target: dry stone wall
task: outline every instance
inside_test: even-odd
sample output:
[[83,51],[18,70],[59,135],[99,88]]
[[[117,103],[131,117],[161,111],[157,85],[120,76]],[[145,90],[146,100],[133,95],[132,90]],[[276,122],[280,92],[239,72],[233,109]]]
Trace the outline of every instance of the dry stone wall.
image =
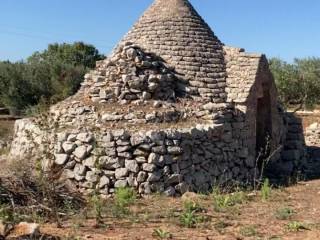
[[[101,194],[112,194],[116,188],[128,186],[135,188],[141,194],[148,194],[152,192],[162,192],[170,196],[182,194],[186,191],[208,192],[216,184],[225,184],[235,181],[243,183],[252,181],[255,167],[254,157],[250,157],[243,134],[243,115],[229,106],[217,115],[218,110],[210,109],[210,104],[197,111],[211,120],[201,124],[194,124],[187,127],[174,127],[150,130],[129,130],[114,128],[90,128],[84,125],[77,127],[70,127],[58,129],[54,129],[51,135],[52,143],[46,150],[54,153],[54,165],[60,167],[65,177],[73,182],[85,193],[98,189]],[[24,144],[20,141],[13,144],[12,152],[19,152],[26,149],[17,149]],[[23,132],[21,127],[19,137],[24,140]]]
[[252,180],[254,170],[254,162],[248,162],[248,152],[245,147],[241,145],[241,139],[234,136],[236,123],[230,123],[211,125],[199,125],[195,127],[183,129],[169,129],[161,131],[151,131],[135,133],[130,133],[124,130],[107,131],[103,133],[83,132],[64,132],[58,136],[59,141],[55,149],[55,163],[63,168],[66,177],[75,181],[81,190],[86,192],[98,187],[101,194],[109,194],[114,192],[115,188],[130,186],[136,188],[140,194],[149,194],[153,192],[162,192],[171,196],[189,191],[205,192],[210,190],[213,185],[227,183],[231,181],[248,182]]

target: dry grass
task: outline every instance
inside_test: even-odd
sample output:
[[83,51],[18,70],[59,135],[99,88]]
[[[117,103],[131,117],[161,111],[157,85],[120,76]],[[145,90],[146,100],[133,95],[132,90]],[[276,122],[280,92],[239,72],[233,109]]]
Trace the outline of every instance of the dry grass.
[[[196,222],[190,227],[181,223],[181,217],[186,211],[185,199],[179,198],[169,198],[159,195],[155,195],[137,200],[131,204],[126,216],[118,217],[110,210],[113,199],[106,200],[103,211],[103,226],[97,229],[93,218],[88,214],[76,215],[75,219],[81,219],[81,226],[71,219],[63,223],[64,229],[56,229],[50,224],[43,224],[42,229],[48,234],[54,234],[63,237],[72,237],[85,240],[84,236],[91,236],[91,239],[160,239],[154,232],[168,233],[163,235],[172,237],[172,239],[199,239],[230,240],[245,239],[254,240],[273,240],[277,239],[286,240],[311,240],[320,239],[320,208],[318,202],[320,195],[320,181],[304,183],[285,189],[272,189],[272,197],[267,201],[262,201],[259,193],[246,193],[246,201],[240,201],[236,204],[227,206],[224,211],[216,211],[214,207],[214,201],[212,196],[200,195],[193,197],[191,201],[197,201],[193,210]],[[289,207],[296,212],[287,219],[276,217],[279,209]],[[307,227],[294,231],[289,227],[294,223],[300,223]]]

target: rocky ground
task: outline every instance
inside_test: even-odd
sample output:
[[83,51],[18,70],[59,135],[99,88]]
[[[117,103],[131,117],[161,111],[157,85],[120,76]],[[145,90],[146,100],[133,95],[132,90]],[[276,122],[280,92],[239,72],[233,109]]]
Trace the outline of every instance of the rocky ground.
[[[320,180],[309,182],[303,182],[288,188],[273,189],[268,199],[262,200],[261,193],[248,192],[243,195],[238,193],[234,194],[232,202],[226,206],[213,196],[201,195],[191,195],[181,198],[168,198],[156,195],[146,199],[138,199],[135,203],[131,204],[125,216],[117,217],[110,212],[110,205],[105,205],[103,212],[103,225],[97,229],[93,220],[87,219],[82,215],[75,215],[63,223],[63,228],[56,229],[53,224],[43,224],[40,230],[44,233],[68,239],[193,239],[238,240],[242,239],[263,240],[313,240],[320,239],[320,208],[318,203],[320,196]],[[188,217],[183,203],[190,200],[197,203],[193,215],[194,223],[189,227],[183,224]],[[227,202],[226,198],[220,197]]]

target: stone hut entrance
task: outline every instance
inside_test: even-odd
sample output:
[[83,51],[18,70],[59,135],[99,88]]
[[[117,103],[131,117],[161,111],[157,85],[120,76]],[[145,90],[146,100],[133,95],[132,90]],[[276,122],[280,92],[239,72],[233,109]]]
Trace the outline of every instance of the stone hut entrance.
[[259,156],[259,166],[260,168],[262,163],[261,161],[269,155],[270,151],[270,143],[271,139],[270,139],[272,131],[271,105],[271,98],[268,84],[264,83],[262,85],[262,94],[257,100],[257,105],[256,128],[256,153],[258,158]]

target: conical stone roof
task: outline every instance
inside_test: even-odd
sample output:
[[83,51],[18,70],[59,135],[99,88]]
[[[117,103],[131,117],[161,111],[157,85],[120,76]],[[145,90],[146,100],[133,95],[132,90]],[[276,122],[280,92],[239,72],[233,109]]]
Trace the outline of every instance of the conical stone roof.
[[176,84],[177,89],[189,96],[196,98],[210,100],[214,102],[224,102],[226,97],[225,91],[226,81],[226,74],[223,50],[223,45],[210,28],[187,0],[156,0],[143,15],[123,39],[119,45],[129,42],[137,45],[146,51],[155,54],[160,57],[168,64],[175,69],[179,80]]

